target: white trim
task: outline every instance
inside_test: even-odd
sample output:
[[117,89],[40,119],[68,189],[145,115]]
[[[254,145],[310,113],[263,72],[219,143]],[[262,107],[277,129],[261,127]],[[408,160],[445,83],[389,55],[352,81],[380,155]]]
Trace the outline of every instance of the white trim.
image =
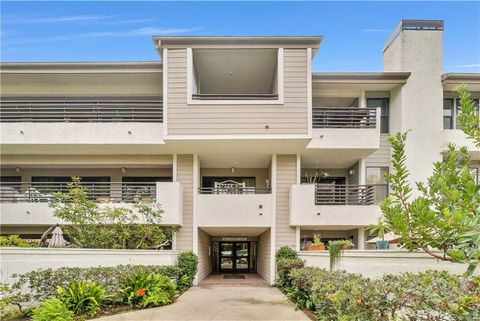
[[221,134],[223,135],[215,134],[200,134],[198,135],[169,135],[162,138],[165,140],[219,140],[226,139],[239,140],[250,139],[259,140],[282,139],[282,140],[289,139],[302,139],[309,140],[312,138],[307,135],[303,134],[240,134]]
[[308,123],[307,125],[308,131],[307,133],[309,137],[312,137],[313,126],[312,117],[312,111],[313,113],[312,106],[313,99],[312,92],[312,52],[311,48],[307,48],[307,117]]
[[284,57],[283,48],[278,48],[277,55],[277,83],[278,99],[274,100],[192,100],[193,86],[193,55],[192,48],[187,48],[187,105],[284,105]]
[[270,282],[273,286],[275,280],[276,270],[275,258],[276,248],[276,194],[277,186],[276,188],[277,182],[277,155],[273,153],[272,157],[271,168],[271,177],[272,213],[272,223],[270,231],[271,244],[270,263]]
[[197,154],[194,154],[193,157],[193,211],[192,216],[193,214],[193,252],[198,255],[198,232],[197,213],[197,200],[198,196],[199,178],[200,171],[199,170],[199,159]]
[[359,107],[361,108],[365,108],[367,107],[366,100],[366,91],[364,90],[362,90],[359,97]]
[[163,136],[167,136],[168,134],[168,49],[163,49],[162,60],[164,72],[163,70],[163,92],[162,96],[163,104]]
[[178,172],[177,174],[178,168],[178,158],[177,154],[173,154],[172,157],[172,180],[173,182],[177,182],[178,180]]
[[296,154],[296,183],[297,185],[301,184],[301,156],[300,154]]
[[295,247],[297,252],[300,251],[300,245],[301,231],[301,227],[299,226],[294,227],[296,228],[296,234]]
[[365,185],[366,183],[366,160],[367,159],[363,158],[359,160],[358,179],[358,184],[361,185]]

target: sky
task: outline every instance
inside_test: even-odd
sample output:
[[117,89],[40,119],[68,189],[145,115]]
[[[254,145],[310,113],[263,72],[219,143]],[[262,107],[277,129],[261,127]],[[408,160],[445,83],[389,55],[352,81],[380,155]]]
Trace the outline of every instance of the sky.
[[320,35],[325,37],[313,64],[312,71],[382,71],[382,48],[389,35],[401,19],[441,19],[445,20],[444,43],[444,72],[480,72],[480,1],[462,2],[378,2],[185,2],[134,2],[126,1],[82,2],[58,1],[13,2],[1,1],[1,61],[5,62],[131,61],[159,61],[159,57],[153,46],[151,35],[197,35],[201,36],[228,35],[268,36],[281,35]]

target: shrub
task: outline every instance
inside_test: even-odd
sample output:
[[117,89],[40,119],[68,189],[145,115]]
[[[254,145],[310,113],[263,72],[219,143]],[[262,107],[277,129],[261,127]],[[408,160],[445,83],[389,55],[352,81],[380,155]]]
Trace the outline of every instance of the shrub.
[[176,289],[171,280],[167,276],[159,274],[153,273],[148,274],[144,272],[139,272],[122,281],[122,286],[121,291],[124,301],[127,301],[129,304],[138,306],[143,308],[150,306],[159,306],[168,304],[172,302],[177,293]]
[[18,235],[10,235],[8,236],[0,236],[0,247],[38,247],[38,244],[34,242],[29,242],[23,239]]
[[[17,293],[10,294],[14,299],[16,304],[22,307],[22,305],[28,305],[30,301],[40,302],[52,296],[56,296],[57,292],[57,286],[65,288],[73,282],[77,280],[90,280],[102,285],[106,290],[105,295],[111,302],[120,301],[119,292],[121,281],[127,278],[131,275],[139,272],[163,274],[173,278],[179,279],[181,275],[180,269],[176,266],[157,266],[151,265],[147,266],[137,265],[120,265],[115,267],[91,267],[87,268],[69,267],[65,267],[57,269],[44,269],[33,271],[20,275],[14,275],[16,282],[11,286]],[[29,293],[19,294],[25,288],[29,288]]]
[[288,246],[281,246],[276,252],[275,260],[277,262],[282,259],[294,259],[298,258],[298,256],[294,249]]
[[304,266],[304,261],[298,258],[293,259],[280,259],[277,263],[277,277],[276,284],[281,288],[285,289],[291,287],[291,282],[290,273],[296,269],[303,268]]
[[59,286],[57,289],[58,297],[65,305],[69,310],[73,311],[76,316],[80,315],[95,316],[100,308],[101,303],[104,299],[105,290],[106,289],[94,282],[82,280],[77,282],[72,282],[68,288],[63,288]]
[[335,240],[333,241],[329,241],[328,243],[328,247],[330,258],[330,271],[333,271],[335,267],[340,259],[343,250],[352,247],[354,244],[349,240]]
[[290,272],[289,276],[291,281],[291,285],[286,291],[287,295],[291,301],[295,303],[296,309],[305,309],[314,310],[315,306],[311,295],[312,293],[312,287],[317,274],[322,273],[327,273],[326,270],[314,267],[302,267],[304,268],[295,269]]
[[[178,258],[178,267],[180,271],[181,276],[187,276],[188,278],[188,285],[189,287],[192,283],[194,279],[197,272],[198,266],[198,258],[196,254],[195,254],[191,251],[188,251],[181,253]],[[183,281],[184,285],[187,282]]]
[[69,321],[73,320],[73,312],[69,310],[63,302],[56,298],[52,297],[44,301],[41,306],[38,307],[33,310],[32,321]]

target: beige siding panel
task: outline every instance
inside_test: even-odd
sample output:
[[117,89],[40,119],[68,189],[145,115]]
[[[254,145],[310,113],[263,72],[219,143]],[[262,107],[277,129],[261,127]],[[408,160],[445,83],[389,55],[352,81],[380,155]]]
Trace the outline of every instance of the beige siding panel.
[[197,278],[198,282],[199,282],[209,275],[212,271],[212,262],[211,258],[208,253],[210,244],[210,237],[207,233],[200,229],[198,231],[198,271]]
[[276,248],[287,245],[288,246],[295,247],[295,241],[296,233],[295,228],[290,227],[289,222],[289,190],[292,185],[296,184],[297,167],[296,160],[296,155],[277,155],[276,190]]
[[258,237],[257,248],[257,273],[261,276],[268,282],[270,283],[270,265],[271,245],[271,241],[270,230],[268,230],[262,234]]
[[[308,82],[307,49],[284,49],[284,105],[278,105],[220,105],[187,105],[187,49],[169,49],[168,54],[168,131],[169,135],[179,135],[238,134],[308,134],[307,90]],[[264,125],[270,126],[267,130]]]
[[183,188],[183,224],[181,229],[176,234],[176,245],[178,250],[182,251],[193,250],[193,155],[177,155],[177,180]]
[[386,138],[390,135],[388,134],[381,134],[380,139],[380,148],[370,155],[366,160],[366,166],[369,167],[388,167],[390,163],[390,157],[391,153],[390,148],[390,144]]

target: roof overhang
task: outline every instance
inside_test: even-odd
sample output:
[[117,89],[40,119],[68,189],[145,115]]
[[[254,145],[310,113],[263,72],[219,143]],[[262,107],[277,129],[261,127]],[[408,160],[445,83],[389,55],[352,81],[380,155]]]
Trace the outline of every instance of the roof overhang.
[[209,37],[201,36],[153,36],[153,41],[156,49],[161,56],[163,48],[312,48],[312,59],[318,50],[323,37],[321,36],[207,36]]
[[150,62],[14,62],[0,63],[0,72],[3,74],[49,74],[70,74],[93,73],[161,73],[163,70],[163,66],[161,62],[155,62]]
[[480,91],[480,73],[447,73],[442,75],[441,79],[444,90],[449,91],[456,91],[461,84],[465,84],[468,90],[473,91]]

